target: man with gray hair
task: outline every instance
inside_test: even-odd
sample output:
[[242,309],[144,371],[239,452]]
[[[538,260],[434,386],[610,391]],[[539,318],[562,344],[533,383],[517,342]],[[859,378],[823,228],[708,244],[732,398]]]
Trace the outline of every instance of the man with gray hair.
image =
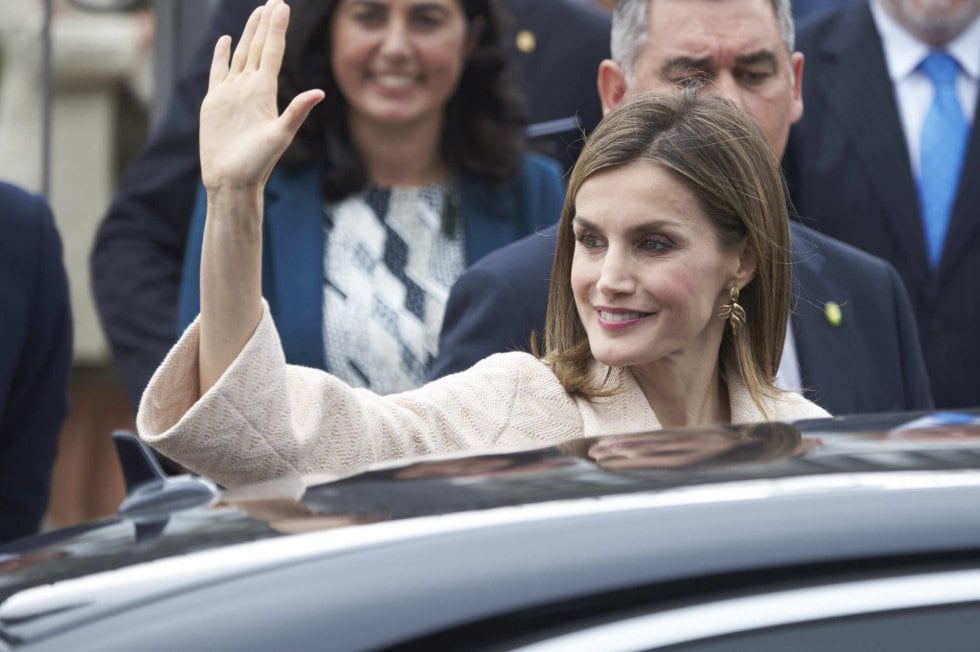
[[[827,410],[837,414],[930,408],[931,400],[915,323],[904,287],[894,269],[885,262],[792,223],[791,230],[794,265],[794,307],[777,383],[786,388],[800,390]],[[782,155],[791,125],[802,116],[803,55],[793,50],[794,32],[789,0],[619,0],[613,13],[612,58],[600,64],[597,83],[604,112],[632,93],[697,83],[732,100],[756,119],[777,157]],[[488,255],[467,270],[451,290],[440,342],[440,352],[430,374],[432,378],[458,371],[495,352],[528,348],[531,333],[543,334],[556,229],[552,227]]]
[[808,61],[807,116],[793,129],[784,163],[795,204],[806,224],[892,262],[903,278],[921,328],[922,344],[937,408],[980,407],[980,195],[980,132],[975,121],[980,85],[980,0],[875,0],[829,14],[801,28],[800,41]]

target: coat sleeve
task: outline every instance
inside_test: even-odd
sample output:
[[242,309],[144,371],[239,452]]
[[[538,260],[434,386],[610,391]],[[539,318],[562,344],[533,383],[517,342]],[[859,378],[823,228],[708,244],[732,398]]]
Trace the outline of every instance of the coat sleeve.
[[140,436],[157,450],[187,467],[228,486],[282,477],[324,472],[345,473],[379,461],[444,452],[539,445],[563,437],[576,426],[577,410],[546,365],[527,354],[496,355],[470,371],[445,378],[410,392],[385,396],[350,387],[323,371],[286,364],[267,306],[257,329],[233,364],[209,391],[198,399],[198,321],[190,326],[154,376],[143,397],[137,419]]
[[31,197],[27,236],[17,245],[29,252],[33,266],[24,270],[23,285],[29,311],[23,313],[26,320],[21,348],[16,354],[16,362],[3,408],[0,412],[0,542],[35,533],[48,505],[51,474],[57,450],[60,429],[67,412],[67,387],[72,355],[72,328],[67,279],[62,260],[62,246],[50,211],[41,198]]

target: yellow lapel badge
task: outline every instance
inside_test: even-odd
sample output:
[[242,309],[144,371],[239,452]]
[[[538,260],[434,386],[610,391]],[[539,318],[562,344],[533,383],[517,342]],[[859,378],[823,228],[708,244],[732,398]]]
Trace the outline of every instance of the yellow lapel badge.
[[842,320],[842,310],[838,303],[831,301],[827,301],[824,306],[824,314],[827,321],[832,327],[840,327]]
[[536,36],[534,32],[524,29],[525,30],[520,30],[516,36],[516,46],[523,54],[531,54],[536,48]]

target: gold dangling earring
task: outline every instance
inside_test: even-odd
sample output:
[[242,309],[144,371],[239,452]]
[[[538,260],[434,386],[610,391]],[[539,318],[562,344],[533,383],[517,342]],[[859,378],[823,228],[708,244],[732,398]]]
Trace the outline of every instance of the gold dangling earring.
[[740,292],[738,287],[733,285],[730,291],[730,297],[731,303],[722,305],[719,313],[719,317],[730,321],[733,333],[737,333],[740,328],[745,322],[747,317],[744,309],[738,302]]

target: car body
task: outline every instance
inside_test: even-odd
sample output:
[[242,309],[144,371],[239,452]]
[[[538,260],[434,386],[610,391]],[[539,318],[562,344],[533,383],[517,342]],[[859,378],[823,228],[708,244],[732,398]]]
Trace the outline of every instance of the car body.
[[980,412],[864,416],[783,424],[667,431],[578,441],[537,450],[430,458],[388,464],[307,488],[295,478],[225,492],[192,476],[137,481],[115,517],[30,538],[0,548],[0,650],[292,650],[296,649],[763,650],[975,650],[980,623]]

